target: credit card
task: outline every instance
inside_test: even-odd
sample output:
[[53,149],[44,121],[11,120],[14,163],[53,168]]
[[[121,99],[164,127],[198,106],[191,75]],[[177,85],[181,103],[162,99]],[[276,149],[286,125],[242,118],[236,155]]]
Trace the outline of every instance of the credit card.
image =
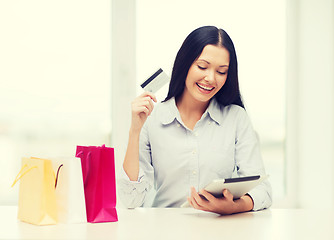
[[153,74],[145,81],[140,85],[143,89],[150,92],[155,93],[160,89],[167,83],[171,80],[170,79],[168,75],[160,68],[159,70],[158,70]]

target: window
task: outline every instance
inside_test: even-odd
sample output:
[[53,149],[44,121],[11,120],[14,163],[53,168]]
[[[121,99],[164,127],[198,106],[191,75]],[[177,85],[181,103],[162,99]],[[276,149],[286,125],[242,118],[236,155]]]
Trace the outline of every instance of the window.
[[0,1],[0,8],[0,69],[0,205],[13,204],[17,203],[17,197],[18,187],[10,188],[13,181],[21,166],[21,158],[25,156],[45,157],[74,156],[77,145],[97,145],[110,143],[111,120],[111,99],[110,94],[111,76],[110,72],[111,58],[110,49],[111,7],[110,1],[43,1],[33,0],[31,1]]

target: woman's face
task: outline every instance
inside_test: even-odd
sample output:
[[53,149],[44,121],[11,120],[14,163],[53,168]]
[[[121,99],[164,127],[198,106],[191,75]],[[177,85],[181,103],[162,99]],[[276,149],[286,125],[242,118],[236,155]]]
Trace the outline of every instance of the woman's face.
[[222,87],[225,83],[227,78],[230,56],[229,58],[229,52],[225,48],[212,45],[206,45],[203,50],[199,57],[195,60],[189,69],[185,84],[185,89],[183,93],[183,97],[189,97],[195,100],[202,102],[208,102]]

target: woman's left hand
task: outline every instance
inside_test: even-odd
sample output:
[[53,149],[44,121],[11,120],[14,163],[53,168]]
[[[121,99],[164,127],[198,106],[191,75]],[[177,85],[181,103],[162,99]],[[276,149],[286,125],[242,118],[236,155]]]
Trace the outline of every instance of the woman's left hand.
[[[226,189],[223,190],[224,197],[218,198],[215,197],[207,191],[203,190],[200,191],[200,194],[198,194],[193,186],[191,189],[191,195],[188,199],[188,201],[193,208],[200,210],[212,212],[217,213],[223,215],[233,214],[233,213],[249,211],[253,208],[253,202],[251,198],[247,195],[246,195],[235,201],[233,199],[233,195]],[[199,195],[201,194],[205,199]]]

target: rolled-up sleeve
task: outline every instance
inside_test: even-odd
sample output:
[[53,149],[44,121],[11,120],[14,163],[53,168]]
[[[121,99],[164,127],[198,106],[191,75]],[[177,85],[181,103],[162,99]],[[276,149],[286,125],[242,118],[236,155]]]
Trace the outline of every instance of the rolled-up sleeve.
[[271,186],[268,180],[266,180],[263,182],[255,188],[248,193],[251,197],[252,198],[254,203],[253,210],[255,211],[264,209],[270,207],[272,203],[272,199],[271,194],[272,196],[271,190]]
[[149,190],[150,186],[149,182],[145,180],[145,176],[142,169],[140,169],[139,174],[138,180],[136,181],[131,181],[128,177],[123,168],[121,168],[119,175],[118,181],[118,185],[119,189],[118,192],[120,199],[126,208],[135,208],[143,205],[143,203],[145,199],[146,194]]
[[[261,154],[259,140],[257,135],[252,126],[248,116],[245,111],[240,111],[240,115],[238,117],[238,125],[236,137],[235,159],[238,172],[237,172],[239,176],[262,175],[266,175],[264,166]],[[272,201],[272,191],[270,183],[268,180],[266,180],[260,184],[248,193],[252,198],[254,203],[253,210],[259,210],[271,207]]]
[[140,135],[139,150],[139,173],[137,181],[131,181],[127,175],[122,167],[119,172],[117,181],[119,198],[122,202],[126,208],[134,208],[142,206],[145,200],[147,194],[151,189],[153,184],[154,172],[153,168],[151,164],[151,152],[150,147],[147,130],[146,122],[142,130]]

